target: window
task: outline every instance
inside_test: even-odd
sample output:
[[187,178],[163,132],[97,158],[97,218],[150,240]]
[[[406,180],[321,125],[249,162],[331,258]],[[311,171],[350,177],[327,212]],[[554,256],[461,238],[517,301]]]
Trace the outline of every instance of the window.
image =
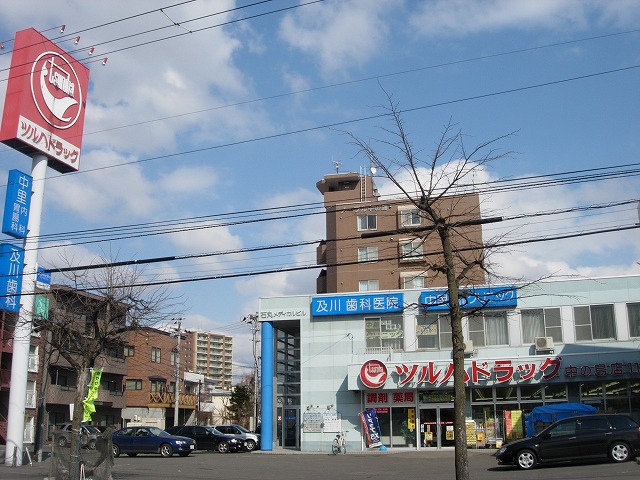
[[166,389],[166,381],[160,380],[152,380],[151,383],[151,392],[154,393],[164,393]]
[[378,247],[358,247],[358,262],[374,262],[378,260]]
[[401,273],[402,289],[423,289],[425,284],[424,280],[424,276],[420,273],[414,273],[416,274],[408,273]]
[[156,347],[152,347],[151,354],[151,362],[156,363],[160,363],[161,361],[161,349]]
[[631,304],[627,304],[628,319],[629,323],[630,337],[640,337],[640,303],[633,303]]
[[584,341],[610,339],[615,339],[615,319],[613,305],[592,305],[590,306],[584,306],[574,307],[574,312],[576,339],[578,341]]
[[450,316],[448,315],[429,313],[429,314],[417,316],[416,335],[418,349],[448,349],[452,348],[451,325]]
[[177,357],[177,352],[173,350],[170,353],[170,364],[171,366],[175,366]]
[[576,419],[571,419],[558,424],[550,429],[547,433],[553,438],[568,436],[573,436],[576,432]]
[[135,347],[131,345],[128,345],[124,347],[124,353],[125,357],[133,357],[135,354]]
[[113,380],[102,380],[101,383],[101,389],[104,390],[111,392],[116,392],[117,390],[117,385],[115,381]]
[[373,230],[377,229],[377,215],[360,215],[357,217],[358,225],[358,231],[369,230]]
[[142,390],[142,380],[138,379],[127,379],[125,385],[125,389],[128,390]]
[[523,343],[534,343],[536,337],[552,337],[555,342],[562,343],[562,329],[560,312],[560,308],[547,308],[545,309],[539,309],[521,310],[522,320]]
[[401,260],[404,261],[419,260],[423,258],[423,241],[420,239],[415,239],[413,240],[405,241],[401,241],[400,247],[401,249]]
[[374,291],[379,290],[379,281],[377,280],[360,280],[359,283],[359,290],[360,292],[369,291]]
[[506,312],[494,312],[486,311],[481,313],[468,317],[469,333],[469,338],[475,346],[508,345],[508,329]]
[[421,223],[421,217],[420,212],[417,208],[415,209],[403,209],[399,210],[400,222],[401,227],[415,226],[419,226]]
[[438,314],[428,314],[426,315],[420,315],[416,317],[417,323],[416,327],[417,349],[435,349],[439,348],[438,327]]
[[387,317],[365,317],[365,326],[366,348],[381,348],[386,347],[395,350],[403,350],[403,337],[404,337],[402,316],[389,316]]

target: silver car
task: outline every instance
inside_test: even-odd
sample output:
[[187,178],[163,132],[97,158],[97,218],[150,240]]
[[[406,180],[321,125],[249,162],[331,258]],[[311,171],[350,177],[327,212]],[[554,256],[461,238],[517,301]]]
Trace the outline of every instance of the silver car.
[[[95,449],[98,439],[101,435],[101,432],[95,427],[91,425],[82,425],[81,430],[82,434],[81,439],[81,446],[90,449]],[[60,425],[55,433],[56,434],[55,438],[58,446],[65,447],[70,444],[72,437],[72,422],[68,422]]]
[[240,425],[236,424],[229,424],[225,425],[216,425],[215,429],[227,435],[232,435],[237,438],[245,441],[245,447],[247,451],[252,451],[259,447],[260,441],[260,437],[258,434],[251,432],[245,428]]

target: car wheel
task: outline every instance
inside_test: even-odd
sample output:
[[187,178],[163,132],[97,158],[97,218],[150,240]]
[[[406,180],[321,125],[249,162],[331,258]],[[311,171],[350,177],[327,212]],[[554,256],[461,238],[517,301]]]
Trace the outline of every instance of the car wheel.
[[87,445],[87,448],[90,450],[94,450],[96,447],[96,441],[95,439],[90,439]]
[[610,457],[612,461],[617,462],[623,462],[627,461],[630,457],[630,450],[627,444],[623,442],[615,442],[610,446],[609,453]]
[[58,443],[57,441],[59,447],[66,447],[68,442],[66,438],[67,437],[62,436],[60,438],[59,436]]
[[246,448],[248,451],[252,451],[256,448],[256,444],[254,440],[249,439],[247,440],[246,441]]
[[112,448],[113,456],[117,458],[118,457],[120,456],[120,449],[118,445],[114,443],[113,445],[112,443]]
[[527,470],[531,469],[535,467],[537,462],[536,456],[534,452],[530,450],[523,450],[518,453],[516,459],[516,464],[520,469]]
[[229,446],[230,445],[226,442],[222,441],[223,442],[218,443],[217,447],[217,451],[220,453],[228,453],[230,449]]
[[168,444],[162,444],[160,447],[160,455],[163,457],[167,458],[172,456],[173,454],[173,448]]

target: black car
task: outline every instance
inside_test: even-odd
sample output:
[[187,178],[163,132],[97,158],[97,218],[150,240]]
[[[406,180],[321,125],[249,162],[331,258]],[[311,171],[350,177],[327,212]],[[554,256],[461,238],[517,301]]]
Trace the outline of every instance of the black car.
[[231,435],[226,435],[220,432],[213,427],[209,426],[181,425],[183,426],[175,426],[169,427],[165,430],[171,434],[191,438],[195,440],[199,449],[204,450],[214,450],[221,453],[234,452],[245,449],[245,442]]
[[196,450],[196,443],[193,439],[181,436],[172,435],[157,427],[149,426],[141,426],[137,427],[128,427],[115,431],[112,436],[113,453],[114,457],[118,457],[122,452],[132,457],[142,453],[158,453],[163,457],[171,457],[173,453],[177,453],[182,457],[186,457],[192,452]]
[[500,464],[515,465],[521,469],[532,469],[539,463],[545,463],[592,458],[609,458],[615,462],[624,462],[640,452],[640,426],[631,418],[625,415],[603,414],[595,414],[562,419],[552,424],[537,435],[506,444],[497,452],[496,456]]

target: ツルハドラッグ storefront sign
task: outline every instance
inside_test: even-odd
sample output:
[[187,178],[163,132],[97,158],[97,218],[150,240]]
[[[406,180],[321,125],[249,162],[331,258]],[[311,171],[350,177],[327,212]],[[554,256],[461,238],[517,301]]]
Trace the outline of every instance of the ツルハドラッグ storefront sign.
[[16,33],[8,81],[0,134],[0,141],[28,155],[40,152],[50,158],[49,166],[62,173],[79,170],[80,155],[87,93],[89,82],[89,69],[34,29],[30,28]]

